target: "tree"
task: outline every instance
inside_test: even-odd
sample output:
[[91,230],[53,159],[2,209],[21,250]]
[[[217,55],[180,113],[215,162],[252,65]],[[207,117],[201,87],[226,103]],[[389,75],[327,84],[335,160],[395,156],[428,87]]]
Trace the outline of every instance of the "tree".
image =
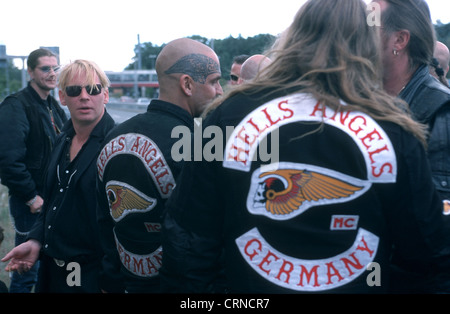
[[[255,54],[261,54],[272,45],[276,37],[269,34],[261,34],[253,37],[245,38],[239,36],[236,38],[230,37],[223,39],[210,39],[197,35],[190,36],[189,38],[203,43],[214,49],[220,59],[222,75],[222,84],[229,80],[228,79],[233,58],[237,55],[244,54],[252,55]],[[142,69],[154,69],[157,56],[166,44],[159,46],[154,45],[150,42],[141,44],[140,49]],[[128,65],[124,70],[133,70],[138,68],[137,65],[140,57],[136,54],[133,62]],[[137,44],[134,52],[138,51]]]
[[22,78],[21,70],[16,67],[10,59],[0,64],[0,101],[10,94],[19,91],[22,87]]

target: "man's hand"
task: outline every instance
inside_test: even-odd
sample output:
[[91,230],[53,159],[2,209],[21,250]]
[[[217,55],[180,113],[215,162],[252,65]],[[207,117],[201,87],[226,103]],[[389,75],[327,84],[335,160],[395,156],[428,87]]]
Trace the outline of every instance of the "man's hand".
[[38,241],[34,240],[28,240],[28,241],[19,245],[14,248],[1,259],[2,262],[10,261],[5,268],[6,271],[16,271],[20,273],[26,272],[30,270],[37,260],[39,256],[41,245]]

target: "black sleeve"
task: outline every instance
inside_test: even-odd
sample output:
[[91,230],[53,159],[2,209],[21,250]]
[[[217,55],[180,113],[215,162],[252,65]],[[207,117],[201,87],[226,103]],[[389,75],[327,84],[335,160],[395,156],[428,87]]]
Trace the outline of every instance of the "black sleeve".
[[395,201],[384,205],[386,215],[394,246],[392,274],[393,292],[432,292],[441,291],[443,282],[438,284],[436,278],[448,277],[447,282],[449,282],[450,250],[446,236],[449,232],[447,217],[443,215],[443,207],[432,181],[430,167],[425,151],[418,141],[404,138],[398,151],[398,176],[395,190],[389,184],[379,188],[382,193],[391,193],[391,197],[384,198]]
[[160,271],[162,292],[167,293],[214,293],[223,292],[220,261],[222,249],[222,215],[223,211],[218,203],[219,197],[214,183],[218,179],[214,179],[213,162],[187,162],[184,167],[177,181],[177,185],[167,203],[163,219],[162,235],[163,257],[162,267]]
[[10,97],[3,102],[0,107],[0,133],[2,137],[0,141],[0,175],[2,184],[8,187],[10,193],[22,198],[25,202],[33,198],[37,193],[35,184],[30,173],[25,164],[26,150],[27,152],[26,141],[29,130],[29,125],[26,113],[21,103],[16,98]]
[[115,224],[109,212],[109,205],[103,182],[97,177],[97,185],[96,190],[98,202],[96,210],[100,236],[100,241],[104,254],[102,262],[102,270],[100,274],[100,288],[105,291],[111,293],[117,293],[124,292],[125,288],[121,271],[121,264],[119,255],[116,248],[113,230]]

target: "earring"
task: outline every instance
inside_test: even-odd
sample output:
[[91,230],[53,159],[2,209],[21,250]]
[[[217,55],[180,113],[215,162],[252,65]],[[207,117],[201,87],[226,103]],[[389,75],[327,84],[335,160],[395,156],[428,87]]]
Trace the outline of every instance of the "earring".
[[400,55],[399,54],[399,52],[395,49],[393,49],[393,54],[396,56]]

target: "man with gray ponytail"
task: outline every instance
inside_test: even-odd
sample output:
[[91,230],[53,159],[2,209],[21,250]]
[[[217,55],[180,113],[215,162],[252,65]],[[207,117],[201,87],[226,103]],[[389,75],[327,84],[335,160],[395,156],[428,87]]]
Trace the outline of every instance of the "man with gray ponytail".
[[[383,58],[384,70],[383,82],[385,90],[393,96],[397,96],[408,103],[413,116],[417,121],[426,125],[428,129],[427,144],[427,156],[430,162],[434,184],[439,192],[443,213],[448,214],[447,209],[450,204],[450,139],[448,135],[450,131],[450,90],[429,73],[429,66],[433,64],[433,55],[436,43],[435,33],[428,4],[423,0],[376,0],[381,9],[381,37],[384,50]],[[409,277],[411,273],[405,272],[402,278]],[[440,284],[444,285],[449,283],[444,280]],[[416,285],[412,284],[408,286],[413,289]]]

